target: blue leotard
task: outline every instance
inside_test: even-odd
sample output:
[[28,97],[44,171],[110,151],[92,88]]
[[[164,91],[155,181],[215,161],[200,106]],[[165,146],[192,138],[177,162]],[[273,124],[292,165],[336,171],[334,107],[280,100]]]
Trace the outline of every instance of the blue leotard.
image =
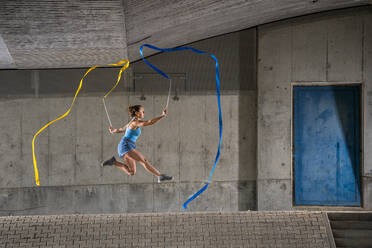
[[[118,146],[118,151],[119,157],[123,157],[124,155],[125,154],[131,150],[135,149],[136,147],[135,143],[138,137],[140,136],[141,132],[141,128],[139,127],[136,129],[130,129],[128,124],[125,134],[122,138]],[[134,118],[131,120],[135,120]]]
[[128,139],[134,143],[135,143],[138,137],[140,136],[141,132],[141,128],[139,127],[136,129],[130,129],[129,126],[127,126],[126,131],[124,137],[124,138]]

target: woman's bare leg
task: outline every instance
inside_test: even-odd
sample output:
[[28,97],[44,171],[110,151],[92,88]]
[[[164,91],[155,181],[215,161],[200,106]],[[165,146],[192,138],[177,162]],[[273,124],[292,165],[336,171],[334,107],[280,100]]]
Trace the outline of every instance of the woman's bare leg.
[[150,164],[146,158],[138,151],[136,149],[132,149],[134,150],[131,150],[127,153],[125,154],[128,156],[136,161],[137,161],[142,165],[143,165],[146,170],[153,174],[157,176],[161,176],[161,174],[154,166]]
[[130,156],[126,154],[125,154],[123,158],[123,162],[127,165],[129,172],[130,173],[132,174],[130,175],[135,175],[136,173],[136,164],[134,159],[130,158]]
[[114,163],[115,167],[116,166],[121,170],[127,174],[130,175],[132,175],[129,169],[129,168],[126,164],[116,161]]

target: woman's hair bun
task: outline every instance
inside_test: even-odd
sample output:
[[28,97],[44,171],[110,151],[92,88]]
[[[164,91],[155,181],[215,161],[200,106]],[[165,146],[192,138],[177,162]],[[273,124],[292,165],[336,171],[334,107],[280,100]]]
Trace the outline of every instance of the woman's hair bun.
[[128,109],[129,115],[132,117],[134,117],[136,112],[138,112],[142,106],[140,105],[132,105],[134,106],[129,106]]

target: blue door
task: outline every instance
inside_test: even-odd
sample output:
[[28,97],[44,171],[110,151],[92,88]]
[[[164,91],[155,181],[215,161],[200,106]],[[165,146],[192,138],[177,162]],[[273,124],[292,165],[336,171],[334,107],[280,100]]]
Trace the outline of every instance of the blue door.
[[359,86],[296,86],[294,90],[294,179],[295,205],[328,205],[351,206],[360,206],[359,145]]

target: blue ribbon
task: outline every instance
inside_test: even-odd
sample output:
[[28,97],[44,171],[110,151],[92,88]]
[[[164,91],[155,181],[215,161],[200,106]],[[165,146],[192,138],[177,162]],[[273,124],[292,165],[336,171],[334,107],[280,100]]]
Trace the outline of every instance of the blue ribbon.
[[168,75],[150,63],[144,58],[143,53],[143,47],[147,47],[158,51],[165,52],[175,51],[190,50],[196,53],[209,55],[216,63],[216,85],[218,105],[219,121],[219,144],[218,149],[213,168],[211,172],[208,180],[205,186],[204,186],[197,192],[193,195],[183,204],[183,208],[186,209],[188,204],[206,190],[210,182],[213,173],[220,156],[222,136],[222,126],[223,128],[222,121],[221,107],[220,98],[220,86],[219,71],[218,60],[214,55],[207,52],[198,50],[191,47],[186,47],[168,48],[162,49],[149,44],[145,44],[140,47],[140,53],[144,61],[153,69],[165,78],[169,79]]

